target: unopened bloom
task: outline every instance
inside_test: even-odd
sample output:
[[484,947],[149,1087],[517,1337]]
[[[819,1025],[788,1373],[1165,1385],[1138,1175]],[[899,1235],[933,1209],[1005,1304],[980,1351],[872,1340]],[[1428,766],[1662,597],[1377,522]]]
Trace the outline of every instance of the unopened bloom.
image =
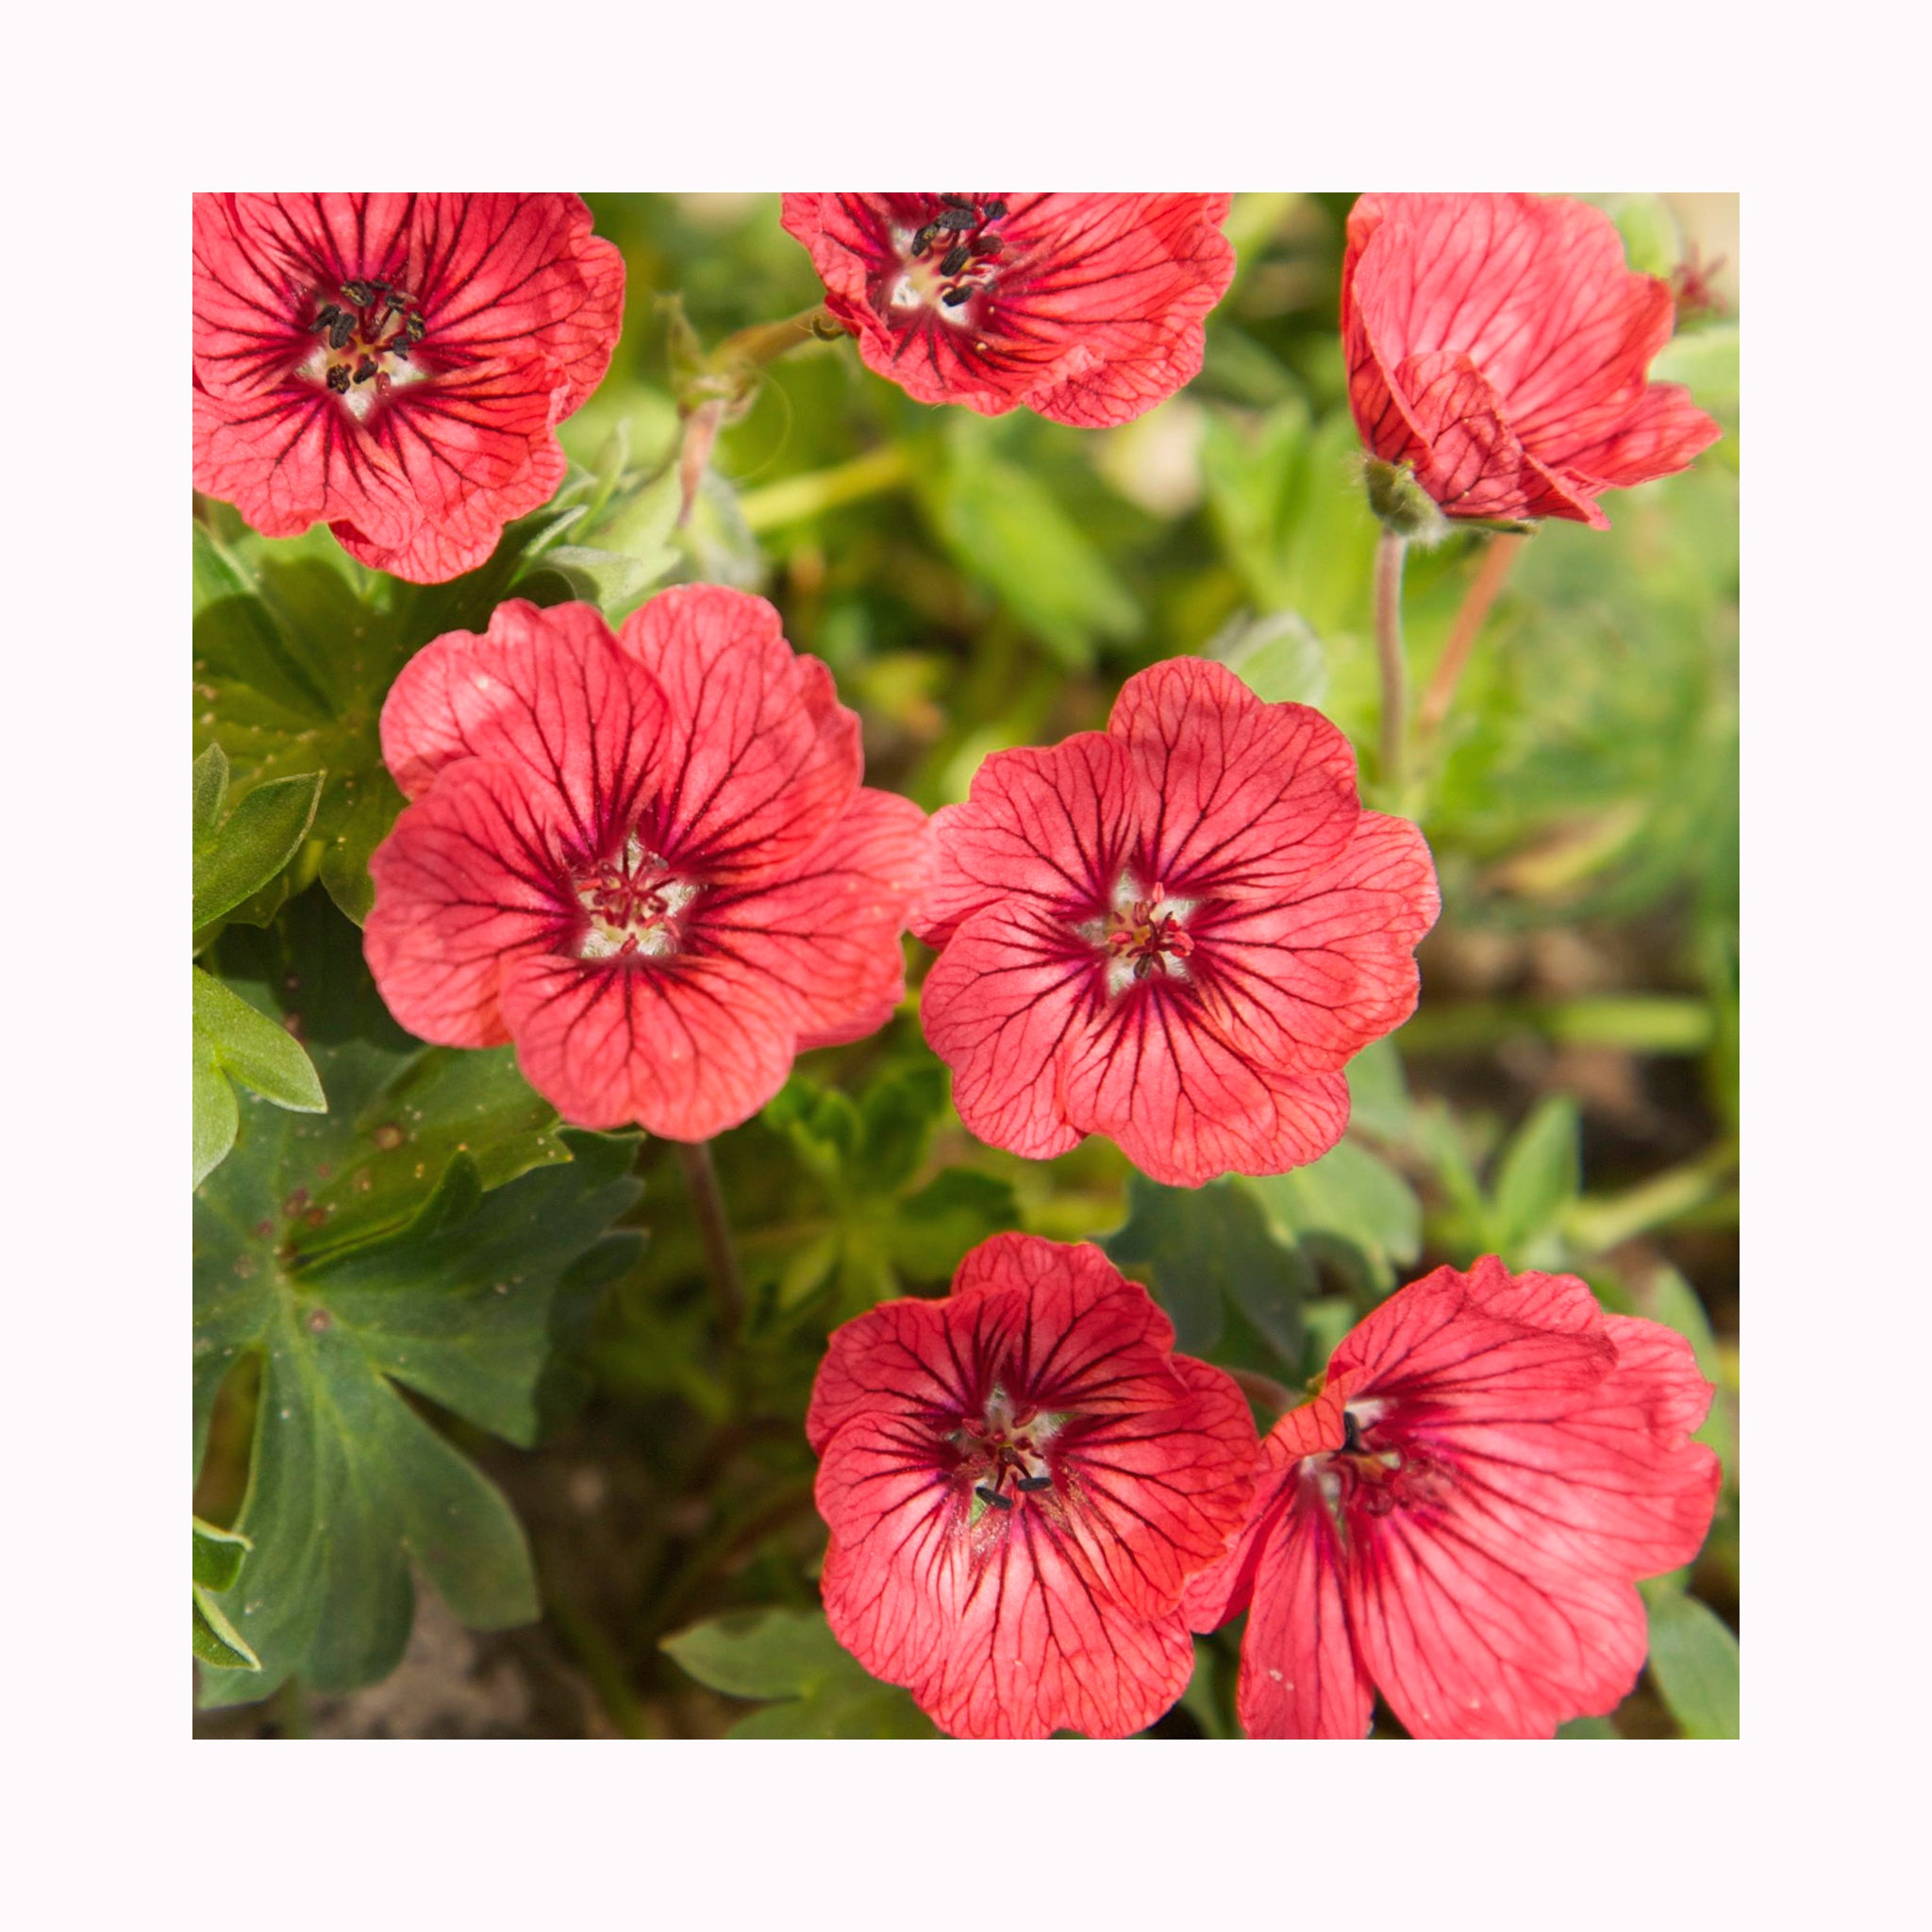
[[577,409],[603,377],[619,334],[624,289],[623,260],[611,243],[592,236],[585,204],[570,194],[221,194],[196,195],[193,221],[194,487],[228,501],[264,536],[292,536],[322,519],[358,561],[419,583],[445,580],[482,563],[507,523],[549,500],[566,472],[555,426]]
[[806,1429],[821,1463],[815,1495],[832,1536],[821,1584],[831,1629],[874,1677],[904,1685],[941,1727],[964,1738],[1039,1738],[1065,1726],[1097,1737],[1122,1737],[1146,1726],[1181,1696],[1192,1667],[1192,1646],[1178,1606],[1189,1579],[1215,1560],[1241,1518],[1256,1475],[1257,1434],[1245,1400],[1224,1372],[1172,1352],[1173,1326],[1141,1286],[1121,1276],[1095,1248],[1006,1233],[968,1254],[945,1301],[889,1301],[835,1331],[815,1384]]
[[1191,1587],[1187,1607],[1196,1630],[1210,1630],[1246,1607],[1237,1707],[1251,1737],[1362,1737],[1376,1690],[1416,1737],[1548,1737],[1567,1719],[1610,1712],[1634,1685],[1646,1655],[1646,1611],[1633,1582],[1690,1562],[1711,1522],[1721,1474],[1715,1454],[1690,1441],[1713,1395],[1683,1338],[1651,1320],[1606,1315],[1578,1278],[1530,1273],[1516,1277],[1489,1257],[1465,1274],[1444,1267],[1391,1295],[1334,1350],[1319,1397],[1281,1418],[1263,1443],[1265,1466],[1243,1532],[1218,1567]]
[[904,989],[899,934],[924,862],[924,816],[907,799],[862,787],[858,718],[838,703],[824,665],[793,653],[769,603],[731,589],[693,585],[660,592],[612,633],[591,606],[499,605],[484,636],[451,632],[418,652],[392,686],[381,718],[384,761],[410,803],[371,861],[375,890],[364,947],[380,993],[404,1027],[438,1044],[478,1047],[514,1041],[522,1072],[568,1121],[601,1129],[634,1122],[666,1138],[698,1141],[746,1119],[778,1091],[798,1050],[859,1039],[886,1022]]
[[1521,520],[1558,517],[1607,527],[1597,495],[1682,470],[1722,432],[1678,385],[1647,382],[1648,364],[1672,336],[1674,302],[1668,282],[1629,270],[1619,233],[1607,214],[1580,201],[1513,194],[1366,194],[1350,213],[1342,274],[1341,322],[1355,420],[1373,457],[1412,469],[1417,485],[1451,518]]
[[1226,1171],[1268,1174],[1314,1160],[1341,1138],[1348,1114],[1345,1062],[1412,1012],[1419,990],[1413,950],[1440,910],[1428,847],[1412,823],[1361,808],[1350,743],[1321,713],[1299,704],[1264,704],[1222,664],[1176,658],[1137,675],[1122,690],[1106,731],[1080,733],[1051,748],[995,752],[978,769],[967,802],[935,815],[935,877],[914,928],[941,951],[921,992],[926,1039],[953,1070],[955,1101],[965,1125],[986,1141],[1038,1159],[1067,1152],[1087,1133],[1106,1133],[1155,1180],[1191,1187]]
[[810,252],[834,314],[857,334],[864,362],[924,403],[958,403],[991,416],[1021,405],[1056,421],[1085,427],[1115,426],[1143,413],[1193,377],[1203,359],[1203,320],[1228,287],[1236,260],[1221,229],[1231,202],[1225,194],[810,194],[785,195],[782,223]]

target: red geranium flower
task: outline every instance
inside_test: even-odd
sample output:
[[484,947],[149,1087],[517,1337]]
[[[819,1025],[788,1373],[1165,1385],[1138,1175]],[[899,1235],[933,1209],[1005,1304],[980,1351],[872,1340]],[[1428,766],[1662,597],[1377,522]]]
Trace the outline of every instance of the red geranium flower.
[[941,951],[924,986],[921,1015],[928,1041],[952,1068],[959,1116],[980,1139],[1037,1159],[1067,1152],[1089,1131],[1108,1134],[1154,1179],[1191,1187],[1225,1171],[1271,1174],[1316,1159],[1341,1138],[1348,1114],[1345,1061],[1408,1016],[1418,996],[1413,948],[1436,919],[1440,902],[1429,851],[1413,824],[1360,808],[1349,741],[1317,711],[1296,704],[1264,704],[1220,663],[1177,658],[1137,675],[1123,688],[1106,732],[1081,733],[1052,748],[995,752],[978,769],[967,802],[936,814],[936,874],[914,928]]
[[657,595],[612,635],[592,607],[500,605],[485,636],[451,632],[418,652],[392,686],[380,720],[385,762],[411,803],[371,860],[376,891],[364,940],[381,995],[402,1025],[432,1042],[477,1048],[514,1041],[523,1073],[569,1122],[602,1129],[634,1122],[661,1136],[695,1141],[746,1119],[779,1090],[797,1050],[859,1039],[885,1023],[904,990],[899,934],[924,863],[924,817],[908,800],[862,787],[858,718],[837,702],[826,667],[790,649],[771,605],[735,590],[691,585]]
[[1247,1405],[1228,1374],[1172,1351],[1173,1326],[1141,1286],[1121,1276],[1096,1249],[1007,1233],[968,1254],[946,1301],[890,1301],[835,1331],[814,1387],[806,1430],[822,1460],[815,1495],[832,1534],[821,1585],[832,1631],[874,1676],[904,1685],[941,1726],[959,1737],[1041,1738],[1065,1725],[1095,1737],[1122,1737],[1148,1725],[1181,1695],[1191,1671],[1192,1648],[1178,1605],[1188,1579],[1216,1559],[1241,1518],[1257,1474],[1257,1436]]
[[821,194],[784,195],[783,226],[810,250],[834,314],[857,334],[865,363],[924,403],[958,403],[990,416],[1023,405],[1052,420],[1085,427],[1115,426],[1143,413],[1192,378],[1202,365],[1203,320],[1227,288],[1235,266],[1234,249],[1219,230],[1231,203],[1225,194]]
[[1628,270],[1617,228],[1603,211],[1573,200],[1516,194],[1364,195],[1350,213],[1342,275],[1341,322],[1356,424],[1374,457],[1411,467],[1421,487],[1450,517],[1514,520],[1562,517],[1607,528],[1597,494],[1680,471],[1723,432],[1679,385],[1645,383],[1648,364],[1672,335],[1674,305],[1668,283]]
[[273,538],[297,534],[321,518],[358,560],[416,582],[442,581],[482,563],[507,522],[548,501],[566,473],[555,425],[578,408],[604,375],[620,329],[625,271],[616,248],[591,236],[590,212],[575,195],[548,194],[197,194],[193,203],[194,487],[234,503],[253,527]]
[[1569,1718],[1610,1712],[1634,1685],[1646,1655],[1645,1607],[1632,1583],[1689,1562],[1703,1544],[1721,1478],[1714,1452],[1688,1441],[1712,1397],[1685,1340],[1653,1321],[1605,1315],[1583,1282],[1568,1275],[1512,1274],[1487,1257],[1466,1275],[1444,1267],[1392,1295],[1337,1346],[1319,1398],[1281,1418],[1263,1444],[1265,1468],[1245,1528],[1220,1565],[1191,1587],[1187,1607],[1196,1630],[1211,1629],[1247,1607],[1238,1698],[1241,1725],[1256,1737],[1362,1737],[1377,1688],[1412,1736],[1548,1737]]

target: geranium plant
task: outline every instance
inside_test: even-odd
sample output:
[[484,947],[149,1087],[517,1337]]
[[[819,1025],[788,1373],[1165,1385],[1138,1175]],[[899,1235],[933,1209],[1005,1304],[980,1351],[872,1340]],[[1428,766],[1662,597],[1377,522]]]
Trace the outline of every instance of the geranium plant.
[[200,1728],[226,1734],[456,1732],[1011,1739],[1730,1734],[1736,1730],[1736,333],[1725,206],[1709,198],[991,192],[765,195],[202,194],[193,217],[194,1646]]

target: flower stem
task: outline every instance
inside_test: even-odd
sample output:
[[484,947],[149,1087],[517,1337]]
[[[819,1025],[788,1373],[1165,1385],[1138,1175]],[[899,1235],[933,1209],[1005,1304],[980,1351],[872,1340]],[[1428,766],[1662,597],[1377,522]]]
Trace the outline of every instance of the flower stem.
[[719,1307],[720,1324],[725,1341],[735,1341],[741,1328],[744,1313],[744,1293],[708,1141],[678,1142],[679,1156],[692,1208],[697,1220]]
[[1385,526],[1379,538],[1374,569],[1374,618],[1382,696],[1380,729],[1380,775],[1382,786],[1393,805],[1399,805],[1404,777],[1404,750],[1406,731],[1407,678],[1401,615],[1401,590],[1407,538]]
[[1465,594],[1430,682],[1420,715],[1419,729],[1424,740],[1433,736],[1443,724],[1457,683],[1475,641],[1523,547],[1520,539],[1491,537],[1479,568]]
[[1256,1407],[1277,1416],[1299,1407],[1306,1398],[1296,1394],[1280,1382],[1253,1371],[1232,1369],[1225,1371]]
[[714,369],[757,368],[813,341],[833,341],[847,333],[844,325],[823,304],[778,322],[752,325],[722,341],[709,359]]

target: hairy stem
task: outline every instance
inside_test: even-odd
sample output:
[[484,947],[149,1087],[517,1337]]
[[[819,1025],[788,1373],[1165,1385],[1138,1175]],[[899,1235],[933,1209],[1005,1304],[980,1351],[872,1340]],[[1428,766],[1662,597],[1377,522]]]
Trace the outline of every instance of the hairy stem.
[[1523,547],[1521,539],[1491,537],[1479,567],[1465,594],[1425,694],[1418,725],[1424,739],[1431,738],[1443,724],[1457,686],[1475,641]]
[[1404,753],[1406,732],[1407,677],[1401,617],[1401,585],[1407,539],[1386,527],[1379,538],[1374,569],[1374,622],[1381,686],[1380,777],[1384,791],[1398,805],[1405,776]]
[[844,325],[823,304],[778,322],[752,325],[724,340],[709,358],[714,369],[758,368],[811,341],[835,340],[847,333]]
[[691,1204],[697,1220],[719,1307],[720,1326],[726,1342],[736,1341],[741,1329],[744,1313],[744,1295],[725,1210],[708,1141],[678,1142],[679,1157]]

